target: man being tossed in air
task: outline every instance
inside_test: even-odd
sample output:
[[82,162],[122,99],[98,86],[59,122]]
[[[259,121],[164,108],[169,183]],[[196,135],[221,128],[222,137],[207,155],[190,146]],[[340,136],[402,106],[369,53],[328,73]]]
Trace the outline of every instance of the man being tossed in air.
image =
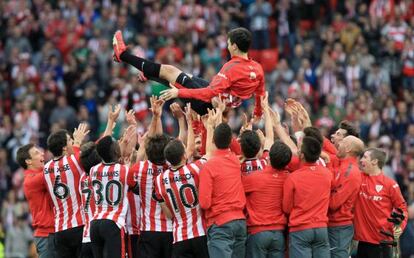
[[192,76],[171,65],[155,63],[133,55],[127,50],[120,31],[116,32],[113,38],[114,56],[115,61],[130,64],[140,70],[143,74],[147,78],[161,82],[166,85],[172,86],[171,88],[162,92],[162,98],[165,100],[176,98],[182,98],[187,102],[191,102],[192,109],[201,115],[208,113],[206,108],[211,108],[211,100],[221,94],[229,106],[234,108],[240,106],[243,100],[249,99],[255,93],[255,109],[254,113],[256,117],[261,117],[261,109],[260,96],[264,96],[264,73],[260,64],[248,58],[248,52],[252,39],[251,33],[246,28],[237,28],[232,30],[228,34],[228,49],[231,56],[231,60],[224,64],[219,73],[215,75],[210,83],[203,79]]

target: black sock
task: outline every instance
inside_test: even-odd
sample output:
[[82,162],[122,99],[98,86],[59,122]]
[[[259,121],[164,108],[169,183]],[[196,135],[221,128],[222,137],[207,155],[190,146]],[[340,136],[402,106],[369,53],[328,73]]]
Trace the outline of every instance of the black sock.
[[155,63],[150,61],[146,59],[141,58],[137,56],[130,54],[129,51],[125,51],[120,55],[120,59],[124,62],[133,66],[139,70],[143,72],[144,76],[148,78],[159,78],[161,64]]
[[186,74],[187,73],[181,72],[178,77],[177,76],[176,82],[180,84],[186,88],[194,88],[193,85],[193,83],[191,77]]

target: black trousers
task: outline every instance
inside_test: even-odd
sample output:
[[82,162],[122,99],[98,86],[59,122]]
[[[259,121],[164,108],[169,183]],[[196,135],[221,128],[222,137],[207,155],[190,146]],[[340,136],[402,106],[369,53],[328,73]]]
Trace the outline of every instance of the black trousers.
[[88,243],[82,243],[82,247],[81,256],[79,257],[84,258],[94,258],[92,248],[92,243],[90,242]]
[[124,232],[117,225],[114,221],[106,219],[102,219],[98,220],[93,220],[91,223],[90,233],[92,244],[92,250],[95,258],[121,258],[125,257],[125,251]]
[[358,245],[357,254],[357,258],[391,258],[391,247],[389,246],[382,245],[378,244],[374,244],[360,241]]
[[68,258],[79,257],[81,252],[82,242],[83,226],[80,226],[55,233],[55,240],[56,256],[60,258]]
[[126,244],[127,248],[128,258],[138,258],[139,253],[139,235],[126,235]]
[[201,236],[203,237],[198,237],[178,242],[174,244],[173,245],[173,253],[172,257],[175,258],[209,258],[208,250],[207,245],[207,240],[206,236]]
[[172,247],[173,237],[172,232],[164,232],[146,231],[142,231],[140,235],[139,242],[139,257],[152,258],[171,258],[172,254]]

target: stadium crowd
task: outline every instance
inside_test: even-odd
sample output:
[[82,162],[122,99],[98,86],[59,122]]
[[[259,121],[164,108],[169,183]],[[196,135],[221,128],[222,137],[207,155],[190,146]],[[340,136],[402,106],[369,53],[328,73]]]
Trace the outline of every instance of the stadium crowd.
[[[210,80],[227,60],[227,31],[240,26],[248,28],[253,34],[252,57],[260,60],[266,71],[266,84],[271,108],[280,113],[283,121],[290,125],[290,116],[286,114],[284,106],[286,98],[294,98],[308,110],[314,125],[328,138],[338,128],[339,122],[345,119],[357,126],[360,137],[368,147],[379,147],[387,151],[388,160],[383,169],[386,174],[397,181],[410,210],[414,208],[414,6],[413,0],[291,1],[235,1],[154,1],[150,0],[116,1],[1,1],[0,6],[0,163],[0,258],[3,247],[6,257],[29,257],[33,238],[28,206],[23,194],[23,170],[16,162],[16,149],[31,142],[45,149],[48,136],[62,128],[72,131],[81,122],[87,123],[90,129],[88,140],[96,141],[104,131],[113,105],[120,103],[123,109],[134,109],[139,133],[147,131],[151,121],[150,96],[159,94],[166,86],[150,81],[140,82],[137,70],[127,65],[114,63],[112,59],[112,36],[117,29],[122,30],[126,42],[131,44],[131,53],[159,62],[172,64],[191,74]],[[245,101],[240,108],[230,111],[228,124],[236,133],[242,126],[242,113],[253,114],[252,101]],[[162,118],[164,132],[174,136],[178,135],[178,124],[166,103]],[[400,242],[404,255],[413,254],[414,224],[410,220]],[[119,139],[126,126],[125,115],[122,111],[114,130],[114,137]],[[45,161],[52,158],[52,153],[46,153]]]

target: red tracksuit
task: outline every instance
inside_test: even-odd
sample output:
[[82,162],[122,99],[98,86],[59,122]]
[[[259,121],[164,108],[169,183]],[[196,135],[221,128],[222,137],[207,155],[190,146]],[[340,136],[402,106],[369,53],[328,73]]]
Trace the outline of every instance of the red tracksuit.
[[350,157],[340,160],[340,165],[333,169],[334,176],[333,183],[334,187],[331,193],[328,216],[329,220],[328,224],[330,227],[352,225],[354,215],[353,211],[357,197],[358,196],[361,184],[361,172],[358,166],[358,161],[356,157]]
[[315,163],[304,163],[302,168],[289,175],[284,184],[283,199],[283,209],[285,213],[289,214],[289,232],[292,232],[315,228],[327,227],[328,218],[327,215],[331,188],[332,176],[328,169]]
[[29,207],[33,222],[32,223],[34,230],[34,237],[47,237],[51,233],[55,233],[54,227],[55,219],[54,221],[53,203],[48,191],[48,190],[43,174],[42,170],[34,171],[36,170],[24,170],[24,178],[23,187],[24,193],[29,205]]
[[244,174],[242,177],[243,186],[246,194],[246,206],[248,214],[247,222],[248,232],[250,234],[255,234],[263,231],[272,230],[283,230],[287,224],[287,219],[282,209],[282,205],[283,185],[289,174],[288,170],[276,170],[269,166],[259,173]]
[[360,241],[377,244],[382,240],[392,240],[380,233],[381,229],[393,233],[393,224],[387,221],[391,214],[394,208],[399,208],[403,210],[406,216],[401,226],[403,230],[407,223],[407,205],[401,193],[399,186],[395,181],[381,173],[381,174],[374,176],[370,176],[366,174],[361,174],[362,178],[362,182],[359,194],[356,201],[355,207],[354,226],[355,230],[354,239]]
[[263,96],[265,91],[264,82],[264,74],[262,66],[258,63],[250,59],[246,59],[238,57],[234,57],[225,64],[217,75],[215,75],[207,88],[193,89],[187,89],[183,88],[178,90],[178,97],[183,98],[189,98],[198,99],[209,103],[213,97],[217,96],[220,94],[229,101],[233,108],[240,105],[242,101],[250,98],[255,93],[255,109],[254,114],[258,116],[262,115],[260,96]]
[[199,200],[200,206],[204,211],[207,227],[209,227],[213,224],[220,226],[233,220],[241,219],[245,219],[245,216],[243,212],[246,202],[244,191],[241,179],[240,163],[236,155],[228,149],[223,150],[219,149],[214,152],[214,153],[212,158],[208,160],[200,172],[199,191]]

